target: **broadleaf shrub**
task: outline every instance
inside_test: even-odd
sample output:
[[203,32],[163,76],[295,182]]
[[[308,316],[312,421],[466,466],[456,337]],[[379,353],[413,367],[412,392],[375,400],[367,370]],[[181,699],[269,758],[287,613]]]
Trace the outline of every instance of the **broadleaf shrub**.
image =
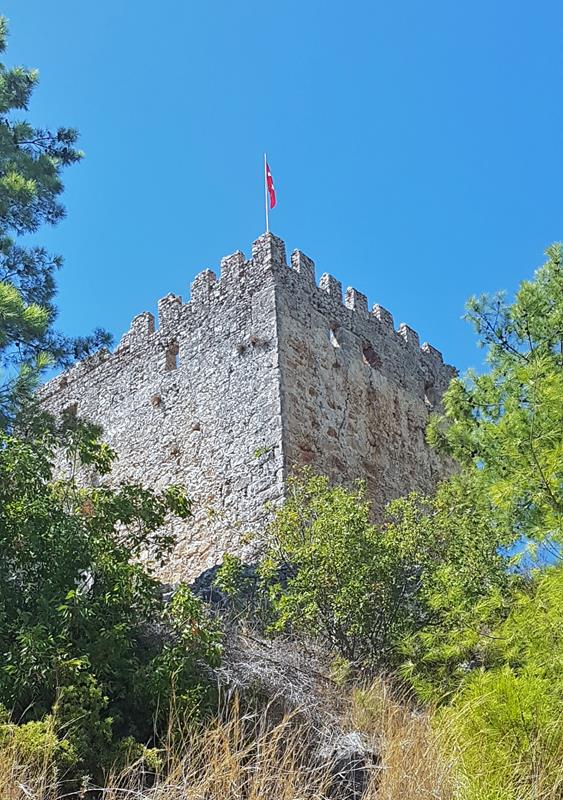
[[13,720],[26,724],[51,718],[53,735],[65,740],[75,756],[73,771],[95,775],[123,750],[122,740],[134,740],[143,746],[165,727],[172,703],[180,716],[199,716],[214,705],[214,688],[208,676],[210,666],[218,663],[220,652],[219,629],[187,587],[180,585],[171,603],[165,604],[159,584],[134,557],[147,547],[165,557],[173,542],[159,531],[170,513],[189,516],[191,506],[179,488],[159,494],[138,486],[82,488],[71,479],[54,481],[52,471],[55,451],[63,442],[69,454],[88,452],[90,463],[104,471],[113,454],[97,444],[93,428],[73,424],[72,431],[57,432],[50,421],[40,434],[38,425],[31,436],[0,434],[0,654],[0,703],[11,710]]
[[[497,550],[505,531],[491,518],[489,502],[481,497],[474,473],[464,473],[443,484],[433,499],[414,494],[389,504],[385,523],[375,525],[371,520],[371,509],[361,485],[352,490],[330,484],[327,479],[307,471],[290,480],[288,502],[277,511],[269,531],[260,571],[271,598],[274,631],[294,630],[321,637],[349,660],[363,666],[397,666],[404,658],[404,642],[419,633],[462,627],[464,618],[478,601],[488,596],[506,583],[506,560]],[[455,652],[447,669],[454,670],[468,654]],[[410,657],[419,657],[413,648]]]

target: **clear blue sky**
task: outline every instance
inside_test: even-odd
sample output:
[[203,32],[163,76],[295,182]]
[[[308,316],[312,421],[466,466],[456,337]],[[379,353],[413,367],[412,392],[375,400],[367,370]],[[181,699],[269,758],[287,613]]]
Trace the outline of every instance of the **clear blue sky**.
[[298,246],[316,261],[318,275],[327,270],[391,310],[397,322],[406,321],[462,369],[481,362],[470,328],[460,320],[467,295],[502,288],[511,291],[541,263],[546,245],[563,237],[563,5],[561,1],[489,0],[349,0],[217,1],[75,0],[5,0],[2,11],[10,18],[11,38],[5,61],[39,67],[41,78],[30,112],[36,124],[78,126],[86,160],[66,173],[67,221],[39,238],[67,260],[60,278],[60,325],[69,333],[86,332],[100,324],[119,337],[137,312],[155,309],[157,299],[172,290],[186,298],[193,275],[238,248],[249,254],[251,241],[263,231],[262,152],[267,148],[280,203],[271,216],[271,229],[285,240],[289,251]]

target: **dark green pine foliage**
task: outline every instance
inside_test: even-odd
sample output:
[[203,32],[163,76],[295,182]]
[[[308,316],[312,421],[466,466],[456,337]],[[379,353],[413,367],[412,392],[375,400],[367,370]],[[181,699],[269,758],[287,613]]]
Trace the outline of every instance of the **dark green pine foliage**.
[[[55,274],[63,260],[38,246],[26,246],[24,235],[35,233],[43,224],[56,225],[65,214],[59,198],[63,188],[61,176],[64,169],[82,159],[82,153],[76,149],[77,131],[71,128],[59,128],[54,131],[35,127],[21,117],[27,109],[38,78],[38,72],[21,67],[8,68],[0,63],[0,381],[0,423],[5,425],[22,396],[28,395],[35,383],[38,371],[49,363],[65,365],[110,342],[109,336],[100,330],[87,337],[71,338],[61,335],[54,327],[56,312],[53,302],[55,291]],[[0,18],[0,52],[6,48],[7,25],[5,18]]]
[[563,247],[556,243],[547,250],[548,261],[537,271],[533,280],[522,282],[512,304],[501,294],[470,298],[467,315],[487,353],[488,371],[483,374],[470,373],[452,382],[444,398],[444,414],[433,418],[428,433],[430,442],[453,456],[462,464],[475,467],[481,472],[486,490],[498,513],[507,515],[515,539],[526,537],[533,543],[563,543]]

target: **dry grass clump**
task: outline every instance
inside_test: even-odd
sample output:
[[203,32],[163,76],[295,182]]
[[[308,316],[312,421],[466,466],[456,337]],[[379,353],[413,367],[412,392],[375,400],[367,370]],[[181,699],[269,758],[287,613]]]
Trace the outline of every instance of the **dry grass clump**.
[[[57,786],[48,763],[29,769],[19,766],[14,752],[0,750],[0,800],[51,800],[101,797],[105,800],[256,800],[322,800],[339,797],[337,787],[343,785],[337,771],[343,767],[337,758],[327,758],[327,741],[318,730],[304,723],[302,714],[292,713],[273,725],[266,710],[257,715],[243,713],[234,702],[227,715],[199,729],[186,727],[182,736],[171,732],[179,727],[175,724],[161,750],[161,768],[151,774],[142,763],[134,763],[119,774],[109,775],[102,790],[98,794],[92,786],[68,793],[71,787],[60,779]],[[379,756],[366,770],[365,800],[450,800],[453,796],[450,766],[440,756],[427,716],[416,712],[392,698],[383,680],[363,689],[355,689],[348,698],[341,728],[331,733],[336,740],[347,730],[358,731],[360,741]]]
[[37,764],[30,766],[22,765],[12,748],[2,748],[0,752],[0,800],[7,800],[44,800],[50,800],[55,796],[55,777],[49,763]]
[[133,765],[124,773],[111,781],[112,788],[106,795],[113,800],[124,797],[124,791],[139,790],[139,795],[131,794],[130,800],[140,795],[145,800],[238,800],[243,797],[247,800],[320,800],[327,796],[331,777],[328,765],[315,764],[315,748],[311,745],[309,732],[301,725],[296,725],[293,716],[288,716],[272,727],[268,727],[265,713],[258,717],[244,716],[235,708],[228,719],[215,722],[200,731],[185,735],[181,743],[166,747],[162,769],[151,789],[140,792],[143,781],[137,766]]
[[54,763],[52,746],[38,747],[31,758],[23,759],[20,745],[15,738],[4,737],[0,745],[0,800],[55,800],[58,791],[63,786],[58,779]]
[[75,798],[102,797],[106,800],[244,800],[320,800],[327,797],[331,780],[330,765],[315,763],[317,754],[309,732],[290,715],[271,728],[267,723],[267,714],[245,717],[235,705],[227,719],[217,720],[199,729],[186,730],[180,737],[176,731],[162,747],[161,766],[156,773],[148,771],[143,763],[132,763],[119,774],[109,775],[103,789],[90,786],[68,792],[64,780],[56,782],[48,763],[28,770],[18,764],[15,754],[8,749],[0,752],[0,800],[51,800],[71,797]]
[[373,796],[380,800],[448,800],[457,796],[454,791],[455,779],[453,764],[444,755],[432,725],[432,712],[414,709],[406,697],[396,697],[384,679],[377,679],[365,688],[356,688],[351,691],[349,708],[347,714],[347,724],[375,741],[380,757],[380,771],[377,786],[372,785]]

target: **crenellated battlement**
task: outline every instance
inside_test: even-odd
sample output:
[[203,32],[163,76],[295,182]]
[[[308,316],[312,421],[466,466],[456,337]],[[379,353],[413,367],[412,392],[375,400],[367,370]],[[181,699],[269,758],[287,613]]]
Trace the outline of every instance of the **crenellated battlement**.
[[[212,269],[206,269],[197,274],[191,283],[189,301],[184,303],[181,296],[170,293],[158,301],[157,326],[153,313],[145,311],[135,316],[113,353],[103,350],[48,383],[41,391],[41,396],[49,396],[72,381],[79,380],[87,372],[107,364],[108,360],[115,359],[126,369],[124,357],[150,349],[166,347],[198,322],[204,315],[221,315],[227,306],[236,305],[244,294],[251,295],[267,285],[275,287],[290,277],[299,284],[292,288],[299,293],[303,303],[314,305],[323,299],[331,304],[325,311],[338,317],[338,324],[354,329],[354,319],[363,319],[363,336],[370,340],[374,337],[389,336],[412,352],[418,353],[422,361],[432,365],[444,365],[449,378],[453,369],[444,364],[441,352],[427,342],[421,346],[417,332],[403,322],[395,330],[392,313],[376,302],[369,311],[367,296],[353,287],[348,287],[343,295],[342,283],[329,273],[323,273],[317,284],[314,261],[299,250],[293,250],[289,266],[286,259],[285,242],[272,234],[264,234],[252,244],[252,257],[248,260],[240,250],[221,259],[219,277]],[[371,332],[365,328],[365,323],[372,326]]]
[[288,263],[284,241],[266,233],[254,241],[249,259],[240,250],[221,259],[218,270],[205,269],[193,278],[187,302],[175,293],[158,300],[156,315],[147,310],[135,316],[113,352],[102,350],[46,384],[38,394],[44,406],[54,414],[70,409],[102,426],[107,440],[119,455],[111,479],[140,481],[158,487],[182,482],[194,500],[195,518],[188,523],[172,523],[180,544],[165,578],[193,577],[202,569],[218,562],[226,550],[251,556],[244,542],[248,531],[265,524],[267,503],[283,501],[287,474],[297,465],[310,464],[318,471],[345,483],[361,478],[367,482],[368,494],[379,512],[390,498],[414,489],[428,491],[449,468],[425,444],[424,431],[429,412],[436,407],[454,372],[434,346],[420,343],[417,332],[402,322],[396,330],[391,313],[378,303],[370,306],[366,295],[325,272],[317,282],[313,259],[294,249]]
[[158,328],[154,317],[148,310],[135,316],[128,331],[123,335],[116,349],[117,353],[142,349],[152,337],[174,336],[184,324],[188,314],[198,318],[201,314],[216,313],[216,307],[229,302],[237,302],[236,298],[245,290],[252,292],[262,285],[267,276],[272,280],[283,278],[285,272],[298,276],[301,283],[299,288],[308,295],[312,293],[326,295],[338,306],[373,322],[376,332],[396,336],[410,348],[419,349],[422,357],[430,356],[443,362],[440,351],[425,342],[421,348],[417,332],[403,322],[395,330],[392,314],[380,304],[374,304],[369,311],[367,295],[352,287],[347,287],[343,296],[342,283],[329,273],[323,273],[317,284],[315,277],[315,262],[298,249],[294,250],[288,267],[284,242],[272,234],[264,234],[252,244],[252,258],[246,259],[244,253],[238,251],[221,259],[219,277],[212,269],[206,269],[198,273],[191,284],[189,301],[184,304],[180,295],[170,294],[158,301]]

